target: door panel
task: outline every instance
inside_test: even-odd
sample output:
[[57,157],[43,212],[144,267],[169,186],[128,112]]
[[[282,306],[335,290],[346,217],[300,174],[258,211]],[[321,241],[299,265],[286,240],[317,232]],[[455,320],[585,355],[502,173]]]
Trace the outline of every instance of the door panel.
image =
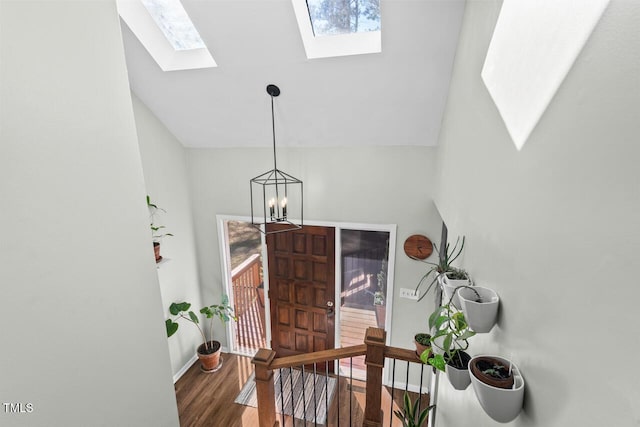
[[[334,348],[335,330],[333,311],[335,300],[335,229],[331,227],[304,226],[302,229],[267,235],[267,241],[271,308],[272,348],[280,357]],[[268,230],[277,229],[279,224],[268,224]]]

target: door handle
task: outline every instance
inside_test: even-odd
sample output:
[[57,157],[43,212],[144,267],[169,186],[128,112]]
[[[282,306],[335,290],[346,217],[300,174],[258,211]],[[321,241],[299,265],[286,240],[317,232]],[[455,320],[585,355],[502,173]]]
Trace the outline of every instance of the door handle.
[[331,301],[327,301],[326,305],[327,307],[327,316],[329,317],[333,317],[335,313],[334,312],[334,303]]

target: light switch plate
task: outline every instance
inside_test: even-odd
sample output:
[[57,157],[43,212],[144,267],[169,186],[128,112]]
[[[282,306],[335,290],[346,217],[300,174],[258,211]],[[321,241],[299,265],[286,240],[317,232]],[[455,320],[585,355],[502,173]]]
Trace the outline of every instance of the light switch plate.
[[403,298],[414,300],[418,300],[419,296],[419,292],[414,289],[401,288],[400,291],[400,297]]

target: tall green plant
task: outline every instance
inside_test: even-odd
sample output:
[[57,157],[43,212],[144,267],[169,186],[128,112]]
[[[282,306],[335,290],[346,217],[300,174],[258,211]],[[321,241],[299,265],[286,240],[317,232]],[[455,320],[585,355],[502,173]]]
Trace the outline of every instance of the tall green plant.
[[159,241],[162,237],[169,236],[174,236],[170,233],[164,233],[162,230],[166,227],[155,223],[155,219],[159,212],[166,212],[164,209],[160,208],[155,204],[151,202],[149,194],[146,197],[147,205],[149,210],[150,218],[150,228],[152,233],[152,237],[154,241]]
[[421,260],[421,261],[432,266],[429,269],[421,279],[415,289],[417,293],[423,284],[428,282],[429,278],[432,278],[426,291],[419,297],[418,301],[421,301],[424,297],[432,288],[441,276],[445,273],[453,270],[454,268],[452,264],[461,254],[463,250],[465,242],[465,237],[463,236],[461,240],[459,236],[456,240],[455,244],[451,249],[450,243],[446,242],[444,255],[442,257],[436,245],[433,245],[435,252],[438,256],[438,263]]
[[429,411],[435,407],[435,405],[431,405],[419,412],[419,407],[418,405],[420,397],[413,403],[411,401],[407,392],[404,393],[404,406],[402,411],[398,410],[394,411],[394,414],[402,421],[403,427],[421,427],[426,422]]
[[229,305],[229,300],[227,295],[223,295],[221,304],[217,305],[206,306],[200,309],[200,313],[205,315],[210,321],[210,339],[207,340],[204,332],[200,325],[200,321],[198,317],[194,312],[190,310],[191,304],[187,302],[172,303],[169,308],[169,312],[173,315],[178,317],[166,319],[166,326],[167,336],[170,337],[177,332],[179,325],[177,321],[181,319],[191,322],[196,326],[202,338],[206,353],[212,352],[209,342],[213,341],[213,319],[218,318],[223,324],[231,320],[237,321],[237,317],[233,313],[233,309]]

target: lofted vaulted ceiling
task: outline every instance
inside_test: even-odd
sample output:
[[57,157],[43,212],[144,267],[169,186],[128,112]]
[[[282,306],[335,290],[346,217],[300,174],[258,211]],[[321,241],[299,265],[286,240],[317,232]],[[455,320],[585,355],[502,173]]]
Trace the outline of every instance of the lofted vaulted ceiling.
[[307,60],[290,0],[181,0],[218,65],[214,68],[163,72],[125,23],[121,21],[131,89],[186,147],[258,147],[272,145],[270,99],[264,88],[270,83],[278,85],[283,93],[275,101],[277,146],[345,146],[436,145],[447,96],[454,57],[464,9],[464,0],[381,0],[382,53]]

